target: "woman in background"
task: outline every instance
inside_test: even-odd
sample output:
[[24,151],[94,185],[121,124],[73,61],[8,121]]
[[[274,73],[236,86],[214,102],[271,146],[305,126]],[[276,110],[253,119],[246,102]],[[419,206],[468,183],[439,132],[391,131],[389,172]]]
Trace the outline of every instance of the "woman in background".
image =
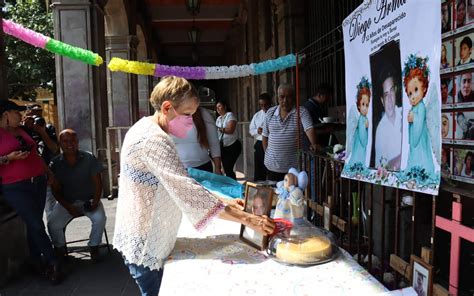
[[218,136],[220,141],[221,147],[221,156],[224,169],[225,175],[231,178],[236,179],[236,175],[234,171],[234,166],[242,150],[242,145],[238,137],[236,128],[237,126],[237,120],[235,116],[231,111],[228,105],[223,101],[218,101],[216,104],[216,109],[219,116],[216,121],[216,125],[218,129]]
[[175,143],[181,161],[185,168],[194,168],[210,172],[214,172],[216,174],[221,174],[221,153],[219,145],[219,141],[217,135],[217,130],[212,116],[209,111],[199,106],[198,111],[193,114],[193,126],[185,138],[179,138],[173,135],[172,138]]
[[38,153],[36,143],[20,126],[22,116],[20,112],[27,109],[9,100],[0,100],[0,177],[4,200],[14,209],[26,225],[29,250],[33,265],[43,274],[43,268],[42,255],[47,265],[46,274],[53,285],[60,283],[59,262],[54,253],[50,239],[46,233],[43,221],[43,213],[45,205],[47,182],[47,173],[50,173],[45,163]]

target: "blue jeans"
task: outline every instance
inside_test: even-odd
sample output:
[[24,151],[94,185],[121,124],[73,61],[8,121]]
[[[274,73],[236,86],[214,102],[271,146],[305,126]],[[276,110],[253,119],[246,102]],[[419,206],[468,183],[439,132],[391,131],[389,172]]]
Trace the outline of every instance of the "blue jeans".
[[125,263],[129,269],[130,274],[135,280],[140,289],[142,296],[158,296],[163,276],[163,267],[159,270],[151,270],[146,267],[128,263],[125,260]]
[[[48,230],[54,246],[58,248],[64,247],[66,244],[64,230],[66,226],[73,217],[69,213],[60,203],[56,203],[48,218]],[[92,224],[89,243],[88,246],[93,247],[100,245],[106,222],[106,217],[103,205],[100,201],[98,207],[93,211],[84,211],[84,201],[76,201],[71,205],[74,207],[82,214],[86,216],[91,220]]]
[[3,193],[5,201],[14,209],[27,226],[27,235],[30,253],[34,260],[40,260],[42,253],[48,264],[55,264],[57,263],[50,240],[45,230],[45,226],[42,219],[45,204],[46,190],[47,185],[45,176],[40,176],[10,184],[3,185]]

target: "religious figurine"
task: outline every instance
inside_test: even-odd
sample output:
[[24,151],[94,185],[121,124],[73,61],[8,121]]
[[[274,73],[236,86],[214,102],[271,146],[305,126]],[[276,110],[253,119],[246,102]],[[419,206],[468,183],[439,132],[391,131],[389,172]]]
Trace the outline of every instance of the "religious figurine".
[[277,183],[277,192],[279,195],[274,216],[274,218],[282,218],[287,219],[296,224],[303,221],[304,215],[304,197],[303,192],[306,188],[308,183],[308,177],[306,171],[298,172],[295,168],[291,168],[285,176],[284,180]]

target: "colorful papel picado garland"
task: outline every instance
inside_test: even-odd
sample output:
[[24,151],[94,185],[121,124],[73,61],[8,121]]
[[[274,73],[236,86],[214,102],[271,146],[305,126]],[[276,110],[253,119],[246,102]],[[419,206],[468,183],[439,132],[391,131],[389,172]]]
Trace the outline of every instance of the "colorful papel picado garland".
[[24,27],[21,25],[11,21],[3,19],[2,23],[4,32],[9,35],[19,39],[31,45],[44,49],[59,55],[83,62],[91,65],[98,66],[102,64],[103,60],[99,55],[88,50],[73,46],[51,38]]
[[273,72],[296,66],[296,57],[293,53],[273,60],[269,60],[259,63],[253,63],[249,65],[216,66],[210,67],[192,67],[172,66],[148,63],[126,60],[118,58],[112,58],[107,67],[112,71],[118,71],[141,75],[148,75],[157,77],[161,77],[171,75],[182,77],[188,79],[204,80],[205,79],[225,79],[257,75]]
[[[125,60],[118,58],[112,58],[108,66],[111,71],[117,71],[141,75],[148,75],[158,77],[172,75],[190,79],[202,80],[203,79],[224,79],[235,78],[268,73],[277,71],[296,66],[296,57],[294,53],[274,59],[248,65],[217,66],[207,67],[187,67],[156,64]],[[56,54],[86,63],[92,65],[98,66],[103,63],[103,59],[97,54],[91,51],[76,47],[51,38],[22,26],[12,21],[3,19],[2,24],[4,32],[29,44],[39,48],[45,49]]]

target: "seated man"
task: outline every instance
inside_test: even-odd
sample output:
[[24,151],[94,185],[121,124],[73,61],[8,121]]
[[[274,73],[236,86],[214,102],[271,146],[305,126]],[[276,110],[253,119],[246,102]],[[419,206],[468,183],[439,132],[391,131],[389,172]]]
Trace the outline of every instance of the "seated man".
[[91,259],[96,262],[98,258],[98,247],[101,242],[102,236],[106,222],[105,212],[100,200],[102,192],[102,187],[100,173],[103,169],[99,161],[90,153],[78,149],[78,139],[74,130],[66,129],[61,132],[59,136],[59,141],[62,153],[53,159],[50,164],[50,167],[55,176],[52,186],[53,195],[58,202],[53,209],[48,220],[48,228],[53,244],[60,255],[64,255],[65,249],[65,236],[63,230],[70,219],[84,215],[88,217],[92,222],[92,226],[89,243]]

